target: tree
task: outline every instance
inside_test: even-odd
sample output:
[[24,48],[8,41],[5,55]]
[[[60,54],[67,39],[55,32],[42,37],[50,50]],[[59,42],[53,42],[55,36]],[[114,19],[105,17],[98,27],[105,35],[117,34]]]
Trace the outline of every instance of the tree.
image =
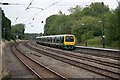
[[46,19],[46,23],[44,29],[44,31],[45,35],[62,34],[74,34],[76,36],[77,40],[78,43],[86,41],[89,39],[93,38],[98,37],[100,38],[102,35],[102,25],[101,20],[103,19],[100,17],[104,16],[105,22],[104,20],[105,27],[104,25],[105,33],[105,39],[107,40],[108,44],[112,44],[112,43],[117,41],[120,40],[120,36],[119,32],[120,28],[120,11],[120,7],[117,7],[115,10],[111,11],[110,11],[108,6],[101,3],[91,3],[91,4],[85,7],[86,8],[81,8],[81,7],[77,5],[75,8],[70,8],[68,11],[72,14],[68,15],[62,14],[61,10],[58,15],[53,15],[49,17]]
[[82,8],[81,7],[77,5],[75,8],[72,8],[72,7],[69,9],[67,10],[72,14],[78,13],[82,11]]
[[57,13],[60,15],[62,15],[62,11],[61,10]]
[[88,16],[92,16],[101,17],[102,11],[103,9],[103,13],[109,12],[109,7],[105,5],[101,5],[103,4],[99,2],[95,2],[97,3],[92,3],[88,6],[83,9],[82,14]]
[[[77,37],[78,43],[82,41],[82,40],[85,41],[83,40],[88,39],[92,38],[96,36],[100,36],[101,34],[101,24],[100,26],[101,22],[100,24],[99,21],[101,19],[89,16],[85,16],[81,18],[82,19],[78,21],[73,25],[72,30],[72,34],[73,34]],[[86,35],[88,35],[89,34],[88,38]],[[83,37],[84,39],[82,39]]]
[[71,26],[68,25],[68,17],[64,14],[60,14],[62,15],[53,15],[49,17],[46,19],[46,23],[44,29],[44,33],[45,35],[49,35],[62,34],[67,34],[71,32]]
[[12,29],[13,39],[17,37],[17,35],[19,39],[23,39],[24,37],[25,25],[20,23],[21,24],[17,24],[13,26],[12,25]]
[[120,23],[119,21],[120,15],[119,16],[120,8],[118,7],[117,6],[116,10],[109,12],[105,14],[105,24],[106,22],[105,27],[106,27],[105,30],[105,34],[108,46],[109,44],[110,46],[113,42],[118,41],[120,40],[120,36],[119,32],[120,26],[119,27]]
[[[2,38],[7,39],[5,40],[10,40],[11,38],[11,22],[5,15],[2,9]],[[1,9],[1,8],[0,7],[0,9]]]

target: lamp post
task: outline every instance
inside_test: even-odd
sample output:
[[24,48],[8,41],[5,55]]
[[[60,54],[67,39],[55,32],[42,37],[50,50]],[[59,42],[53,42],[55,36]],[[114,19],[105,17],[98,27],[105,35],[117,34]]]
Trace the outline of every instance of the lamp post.
[[[120,14],[120,1],[116,0],[118,4],[118,8],[117,12],[118,18],[118,29],[117,30],[118,34],[120,34],[119,29],[120,31],[120,23],[119,25],[120,21],[120,18],[119,20]],[[120,38],[118,38],[118,49],[120,49],[120,46],[119,48],[120,44]]]
[[104,15],[103,11],[104,7],[103,9],[104,5],[104,3],[102,1],[102,45],[104,49],[105,47],[105,41],[104,28]]

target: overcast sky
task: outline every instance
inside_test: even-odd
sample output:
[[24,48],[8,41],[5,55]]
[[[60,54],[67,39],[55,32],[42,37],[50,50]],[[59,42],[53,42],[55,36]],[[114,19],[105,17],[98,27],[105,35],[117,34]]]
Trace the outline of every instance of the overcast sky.
[[[2,5],[2,9],[3,9],[6,16],[11,20],[12,24],[13,25],[19,23],[24,23],[26,27],[25,28],[25,33],[43,33],[44,31],[44,27],[46,18],[50,16],[50,15],[57,14],[61,10],[63,13],[68,14],[69,14],[68,9],[71,7],[76,7],[74,6],[78,5],[84,8],[86,5],[90,5],[92,1],[93,2],[104,2],[104,4],[109,6],[110,9],[115,9],[118,5],[117,1],[115,0],[33,0],[32,5],[29,6],[32,7],[38,7],[36,8],[32,8],[25,10],[26,9],[28,5],[32,0],[1,0],[1,2],[14,3],[19,4],[21,5]],[[31,19],[35,18],[34,19],[34,20]],[[40,22],[43,21],[43,23]],[[41,9],[36,9],[39,8]],[[43,9],[45,10],[42,10]],[[19,19],[16,19],[17,18]]]

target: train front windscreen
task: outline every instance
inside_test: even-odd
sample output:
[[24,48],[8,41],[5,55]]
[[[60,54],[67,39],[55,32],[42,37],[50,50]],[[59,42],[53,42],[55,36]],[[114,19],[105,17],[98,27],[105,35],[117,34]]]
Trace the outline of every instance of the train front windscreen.
[[64,41],[69,42],[74,42],[74,37],[72,36],[66,36],[66,40]]

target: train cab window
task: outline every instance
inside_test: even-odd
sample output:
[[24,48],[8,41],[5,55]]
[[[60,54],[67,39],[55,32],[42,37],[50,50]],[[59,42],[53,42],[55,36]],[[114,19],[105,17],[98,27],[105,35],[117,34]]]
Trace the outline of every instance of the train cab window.
[[74,37],[72,36],[66,36],[66,37],[65,41],[68,42],[74,42]]

